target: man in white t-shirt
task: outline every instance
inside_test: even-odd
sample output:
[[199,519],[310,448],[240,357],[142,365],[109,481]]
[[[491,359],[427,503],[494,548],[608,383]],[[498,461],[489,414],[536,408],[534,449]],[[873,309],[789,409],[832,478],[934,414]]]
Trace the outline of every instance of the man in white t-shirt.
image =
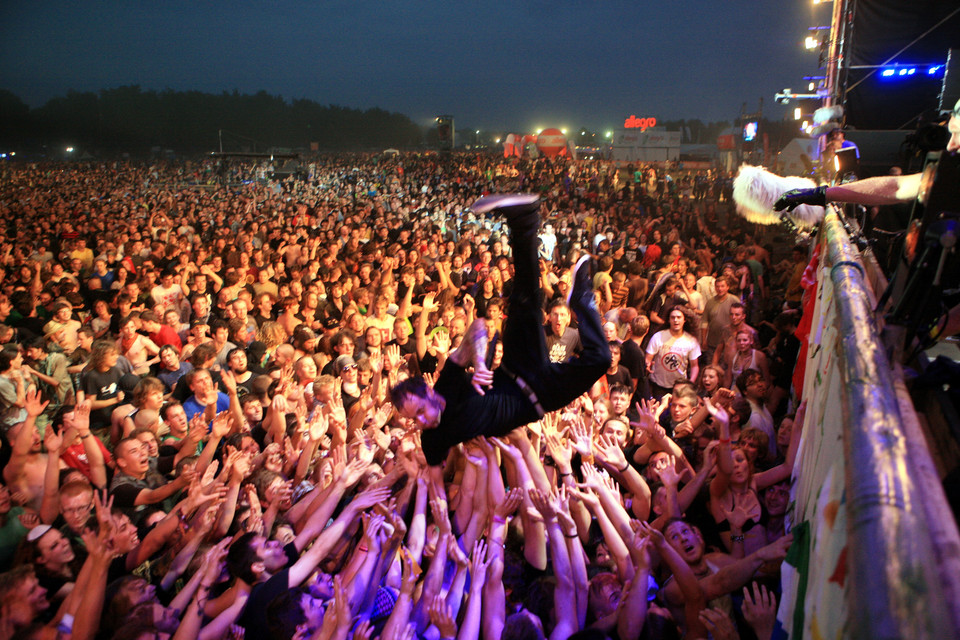
[[683,329],[686,317],[680,305],[671,308],[668,314],[667,328],[658,332],[652,336],[646,350],[646,363],[650,379],[653,396],[658,399],[670,391],[675,382],[685,378],[695,383],[699,372],[698,358],[701,354],[699,342]]
[[150,292],[152,299],[156,305],[160,305],[165,309],[179,309],[181,300],[189,294],[189,289],[175,281],[175,277],[173,273],[165,271],[161,277],[161,283],[153,287]]

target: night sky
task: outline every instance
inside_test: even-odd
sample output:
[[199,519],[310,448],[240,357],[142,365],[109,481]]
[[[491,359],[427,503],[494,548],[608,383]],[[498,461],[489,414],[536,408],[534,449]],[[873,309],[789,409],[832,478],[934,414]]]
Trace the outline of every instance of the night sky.
[[549,126],[618,129],[629,114],[666,120],[689,118],[711,121],[735,119],[743,102],[753,111],[762,95],[767,117],[782,118],[787,109],[773,102],[774,93],[786,87],[805,91],[804,75],[818,75],[816,56],[802,49],[807,27],[829,23],[829,4],[814,8],[811,1],[701,0],[651,2],[534,0],[511,2],[274,1],[270,2],[192,0],[61,2],[0,2],[0,88],[9,89],[33,108],[69,90],[92,91],[124,85],[140,85],[145,90],[255,91],[363,109],[374,107],[401,112],[425,126],[438,114],[453,114],[459,127],[520,131]]

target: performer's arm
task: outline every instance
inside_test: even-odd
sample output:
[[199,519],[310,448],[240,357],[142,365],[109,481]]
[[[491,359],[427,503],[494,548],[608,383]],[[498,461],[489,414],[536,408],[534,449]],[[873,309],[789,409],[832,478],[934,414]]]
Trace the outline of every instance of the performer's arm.
[[799,205],[823,206],[828,202],[849,202],[869,206],[894,204],[914,199],[918,196],[922,174],[895,176],[879,176],[831,187],[824,186],[813,188],[790,190],[781,195],[774,205],[774,211],[791,211]]
[[874,205],[885,205],[912,200],[918,196],[922,174],[917,173],[911,175],[889,176],[880,176],[861,180],[833,187],[826,187],[826,198],[828,202],[850,202],[869,206]]

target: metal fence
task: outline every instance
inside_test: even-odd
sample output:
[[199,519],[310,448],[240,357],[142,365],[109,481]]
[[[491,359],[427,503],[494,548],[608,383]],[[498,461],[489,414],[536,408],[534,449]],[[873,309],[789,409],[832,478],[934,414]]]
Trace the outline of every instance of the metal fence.
[[795,543],[784,571],[784,594],[779,616],[792,638],[960,638],[960,537],[897,366],[891,366],[881,342],[872,302],[875,298],[866,280],[860,254],[851,244],[836,211],[829,208],[819,235],[820,261],[815,298],[811,303],[813,319],[806,355],[803,393],[809,404],[795,473],[794,510]]

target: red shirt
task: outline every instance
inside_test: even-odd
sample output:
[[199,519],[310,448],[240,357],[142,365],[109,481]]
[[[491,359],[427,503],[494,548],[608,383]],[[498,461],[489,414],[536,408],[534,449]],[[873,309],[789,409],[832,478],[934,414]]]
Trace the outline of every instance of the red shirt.
[[[69,467],[80,471],[86,478],[92,482],[90,466],[86,452],[82,442],[69,446],[61,455],[61,460]],[[100,440],[94,436],[90,436],[95,439],[96,443],[100,449],[106,466],[109,466],[112,460],[112,456]]]
[[182,348],[182,342],[177,333],[172,328],[165,324],[162,324],[158,332],[149,334],[150,339],[159,347],[162,347],[168,344],[174,346],[179,354]]

